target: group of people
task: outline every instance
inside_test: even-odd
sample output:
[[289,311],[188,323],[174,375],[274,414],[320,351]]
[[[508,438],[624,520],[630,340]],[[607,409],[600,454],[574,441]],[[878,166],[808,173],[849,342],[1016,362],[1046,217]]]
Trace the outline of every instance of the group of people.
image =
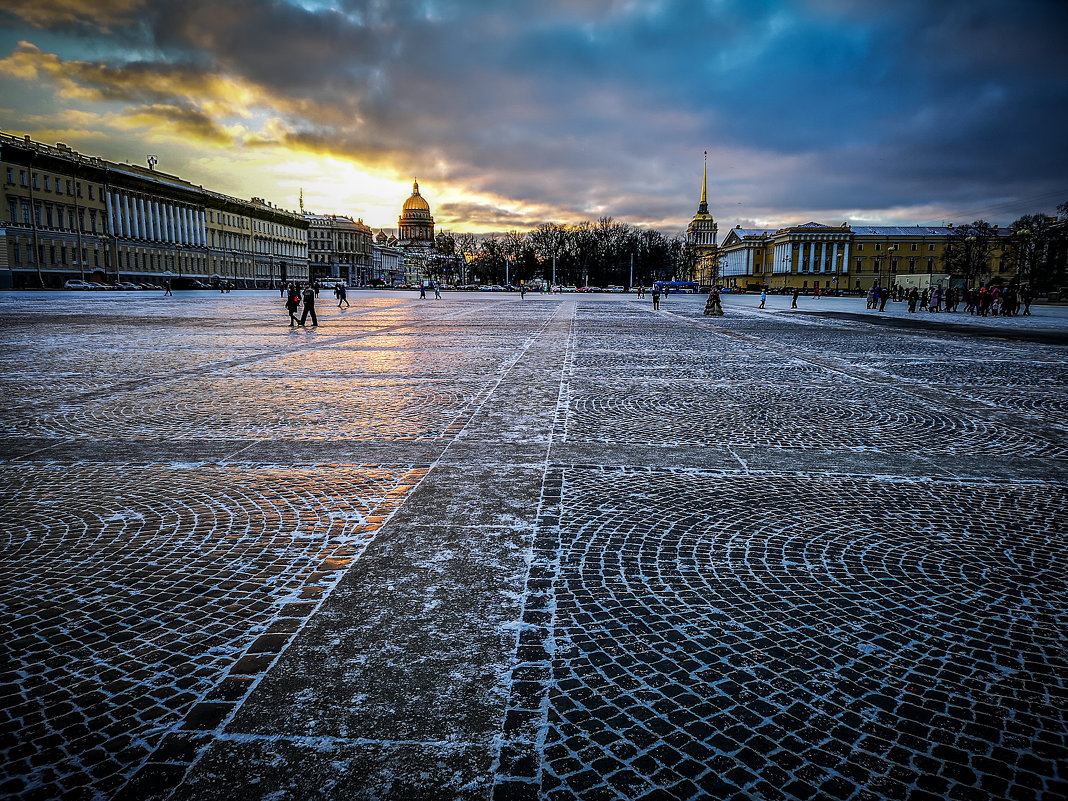
[[1030,306],[1034,299],[1034,293],[1028,284],[1018,287],[1011,285],[1003,287],[995,286],[986,286],[968,289],[949,288],[943,291],[941,287],[926,288],[921,292],[914,286],[907,295],[909,313],[915,313],[918,308],[932,312],[957,312],[961,304],[964,303],[964,311],[974,316],[1031,316]]
[[[283,288],[282,292],[286,299],[285,305],[290,321],[290,327],[305,326],[307,318],[310,314],[312,321],[312,326],[318,326],[315,308],[315,302],[318,291],[318,285],[310,283],[302,285],[294,282]],[[299,320],[295,316],[303,304],[303,312]]]

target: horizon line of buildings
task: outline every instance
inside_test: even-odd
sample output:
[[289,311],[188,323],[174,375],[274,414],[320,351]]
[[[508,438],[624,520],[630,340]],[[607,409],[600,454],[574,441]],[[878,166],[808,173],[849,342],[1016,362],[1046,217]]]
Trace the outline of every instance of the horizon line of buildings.
[[[261,198],[238,199],[156,170],[153,157],[145,167],[84,155],[61,143],[50,145],[0,131],[0,288],[60,287],[69,279],[160,284],[170,281],[178,288],[198,282],[256,289],[333,277],[354,285],[414,283],[420,280],[427,240],[433,244],[433,220],[425,200],[408,198],[400,219],[401,239],[380,229],[377,236],[362,220],[342,215],[285,210]],[[410,227],[410,205],[418,219]]]
[[[740,224],[729,230],[721,244],[718,240],[718,225],[710,213],[707,200],[707,153],[698,208],[686,229],[686,239],[697,255],[696,280],[703,285],[718,285],[749,290],[815,290],[866,291],[875,286],[929,287],[938,284],[964,283],[965,279],[945,273],[945,255],[955,231],[952,222],[942,226],[880,226],[841,224],[836,227],[816,222],[760,228],[743,228]],[[1016,277],[1016,266],[1009,257],[1012,230],[993,225],[990,248],[974,278],[981,284],[1004,283]]]

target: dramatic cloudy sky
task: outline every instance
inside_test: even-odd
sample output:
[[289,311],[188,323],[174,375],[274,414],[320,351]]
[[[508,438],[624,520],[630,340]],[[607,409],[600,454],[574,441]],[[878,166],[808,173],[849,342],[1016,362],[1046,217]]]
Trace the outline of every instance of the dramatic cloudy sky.
[[441,228],[498,232],[550,220],[569,222],[605,216],[675,232],[697,208],[703,153],[708,150],[710,207],[721,226],[818,221],[929,223],[946,220],[1008,222],[1023,213],[1050,212],[1068,199],[1068,4],[1060,0],[523,0],[0,0],[0,129],[121,161],[158,155],[160,169],[217,190],[295,208],[302,187],[307,209],[358,216],[375,226],[393,226],[416,175]]

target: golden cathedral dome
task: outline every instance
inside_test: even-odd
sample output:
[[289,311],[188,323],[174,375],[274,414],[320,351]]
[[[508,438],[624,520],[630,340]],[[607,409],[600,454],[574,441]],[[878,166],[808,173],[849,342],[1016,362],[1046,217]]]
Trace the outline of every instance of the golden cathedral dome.
[[411,196],[403,203],[402,211],[406,211],[415,210],[429,212],[430,208],[428,202],[420,195],[417,179],[413,183],[413,191]]

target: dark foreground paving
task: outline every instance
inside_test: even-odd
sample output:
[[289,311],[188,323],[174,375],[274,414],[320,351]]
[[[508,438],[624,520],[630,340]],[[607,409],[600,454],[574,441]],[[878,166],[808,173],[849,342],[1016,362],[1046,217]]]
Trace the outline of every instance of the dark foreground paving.
[[1068,380],[1063,313],[1040,309],[1004,338],[989,330],[873,326],[855,301],[827,301],[820,316],[729,297],[725,319],[701,317],[701,297],[670,298],[659,313],[629,297],[458,295],[421,303],[411,295],[358,294],[343,313],[324,300],[321,328],[290,331],[275,297],[262,293],[181,296],[52,293],[0,295],[3,330],[0,595],[2,798],[199,799],[1051,799],[1068,797],[1068,559],[1065,552]]

